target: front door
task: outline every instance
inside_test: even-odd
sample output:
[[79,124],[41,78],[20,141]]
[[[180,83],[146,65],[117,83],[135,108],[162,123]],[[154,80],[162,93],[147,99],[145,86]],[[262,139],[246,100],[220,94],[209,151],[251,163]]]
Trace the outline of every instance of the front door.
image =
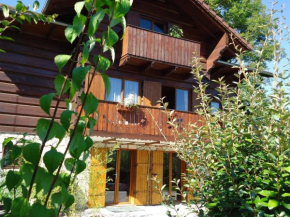
[[108,171],[107,172],[107,178],[106,193],[105,200],[106,204],[108,204],[129,203],[130,191],[130,182],[131,160],[131,151],[129,150],[117,150],[119,151],[114,151],[108,160],[107,167]]

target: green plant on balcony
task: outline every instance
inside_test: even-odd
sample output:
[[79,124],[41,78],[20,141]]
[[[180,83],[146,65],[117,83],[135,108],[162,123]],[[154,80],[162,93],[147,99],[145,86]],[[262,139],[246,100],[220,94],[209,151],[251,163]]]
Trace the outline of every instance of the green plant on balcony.
[[131,93],[121,102],[120,102],[117,108],[119,109],[117,110],[126,111],[133,111],[138,112],[138,108],[139,109],[137,102],[136,104],[136,95],[132,93]]
[[176,25],[173,25],[169,30],[169,35],[176,38],[182,38],[184,34],[182,29]]

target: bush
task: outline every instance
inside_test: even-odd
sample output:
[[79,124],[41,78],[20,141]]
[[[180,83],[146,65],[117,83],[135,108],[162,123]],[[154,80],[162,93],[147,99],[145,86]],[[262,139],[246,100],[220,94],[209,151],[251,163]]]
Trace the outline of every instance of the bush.
[[[180,133],[177,124],[173,118],[170,123],[174,128],[176,141],[174,147],[181,159],[187,162],[188,173],[184,178],[187,183],[181,190],[181,194],[186,195],[190,209],[202,205],[206,208],[206,215],[211,216],[290,216],[290,114],[289,109],[290,95],[287,89],[290,85],[287,74],[287,70],[279,70],[281,52],[278,48],[275,52],[274,67],[274,76],[271,82],[272,86],[268,85],[267,89],[263,88],[263,79],[260,75],[261,70],[260,62],[256,62],[256,69],[250,73],[241,59],[242,53],[236,55],[240,66],[235,85],[227,85],[222,79],[216,80],[218,96],[213,99],[208,92],[208,86],[203,82],[204,76],[201,72],[200,58],[193,58],[193,73],[199,86],[194,90],[198,93],[201,103],[196,113],[203,117],[201,127],[194,123]],[[268,36],[268,40],[275,40],[280,33],[275,31]],[[215,109],[211,107],[212,100],[220,102],[221,108]],[[198,209],[199,215],[204,215],[204,210]],[[280,41],[276,41],[274,46],[279,47]],[[233,44],[239,52],[240,48]],[[278,29],[282,33],[282,26]],[[263,50],[258,54],[262,56]]]

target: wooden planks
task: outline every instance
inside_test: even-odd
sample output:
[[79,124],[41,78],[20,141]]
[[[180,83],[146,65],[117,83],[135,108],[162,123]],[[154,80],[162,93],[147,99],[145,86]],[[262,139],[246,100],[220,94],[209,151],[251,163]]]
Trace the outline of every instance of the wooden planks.
[[177,38],[147,30],[134,26],[127,26],[125,39],[123,45],[122,56],[128,55],[127,54],[152,60],[157,61],[169,63],[173,65],[179,65],[189,67],[191,67],[191,61],[193,56],[193,52],[197,53],[198,57],[200,54],[200,43],[188,40]]
[[158,151],[155,151],[151,152],[151,178],[156,177],[157,180],[161,182],[157,183],[151,180],[151,193],[150,204],[155,205],[160,204],[162,201],[162,197],[159,192],[163,185],[163,160],[164,152]]
[[158,106],[160,105],[156,102],[161,99],[161,90],[162,86],[160,82],[158,82],[144,81],[143,88],[143,105],[150,106]]

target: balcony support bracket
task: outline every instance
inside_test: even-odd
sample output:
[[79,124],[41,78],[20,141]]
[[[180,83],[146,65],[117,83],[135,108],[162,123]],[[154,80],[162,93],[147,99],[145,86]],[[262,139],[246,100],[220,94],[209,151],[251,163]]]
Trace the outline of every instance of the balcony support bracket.
[[153,62],[150,62],[142,65],[142,67],[141,65],[139,69],[140,73],[144,73],[148,71],[148,70],[154,66],[155,62],[151,61]]
[[172,66],[174,67],[170,67],[170,68],[165,70],[162,72],[162,76],[164,76],[164,77],[169,75],[172,74],[177,71],[178,67],[176,66]]

